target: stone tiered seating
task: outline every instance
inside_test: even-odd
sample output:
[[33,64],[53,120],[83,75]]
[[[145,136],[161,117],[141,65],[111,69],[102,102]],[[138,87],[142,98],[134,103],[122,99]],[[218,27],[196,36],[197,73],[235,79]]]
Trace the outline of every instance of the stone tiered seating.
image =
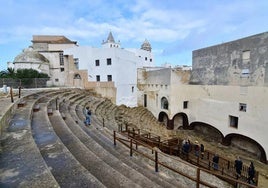
[[[82,165],[77,160],[70,152],[68,149],[55,133],[50,123],[49,119],[60,118],[58,111],[55,111],[52,116],[45,116],[43,115],[45,112],[48,104],[58,96],[54,96],[54,98],[50,98],[49,101],[43,101],[43,103],[39,103],[41,108],[39,112],[34,114],[32,121],[32,125],[35,139],[37,145],[47,165],[51,168],[51,172],[58,183],[62,187],[87,187],[91,186],[96,187],[104,187],[102,183],[99,181]],[[54,121],[52,122],[56,123],[59,121]]]
[[[160,168],[160,172],[154,172],[154,164],[141,156],[135,154],[130,157],[128,148],[119,142],[115,148],[113,141],[113,131],[118,130],[118,124],[130,123],[142,127],[144,123],[157,123],[152,117],[150,120],[150,113],[142,108],[129,109],[123,106],[117,107],[108,100],[91,95],[87,92],[77,89],[71,90],[63,90],[47,92],[46,94],[38,95],[39,97],[27,99],[27,104],[22,108],[16,109],[16,115],[12,118],[19,123],[22,117],[27,120],[27,125],[11,123],[5,134],[4,145],[3,154],[1,154],[0,169],[0,187],[114,187],[196,187],[195,182],[177,174],[171,173],[168,169]],[[92,125],[88,126],[83,125],[84,117],[83,110],[85,106],[89,106],[92,112]],[[216,186],[227,187],[226,183],[213,176],[207,178]],[[20,163],[12,164],[11,162],[20,157]],[[149,153],[152,151],[140,146],[141,150],[145,150]],[[7,142],[17,143],[13,146],[8,145]],[[52,114],[49,114],[48,109],[52,109]],[[139,119],[137,120],[130,120],[134,117]],[[169,163],[168,157],[165,162]],[[176,166],[181,166],[179,162]],[[35,109],[38,104],[38,110]]]
[[[95,139],[102,138],[99,140],[103,140],[103,136],[104,134],[106,139],[104,143],[104,144],[108,142],[112,145],[112,137],[111,132],[108,128],[113,128],[113,126],[109,126],[102,128],[102,125],[100,119],[96,118],[94,114],[94,112],[92,118],[93,125],[88,128],[84,126],[82,126],[86,131],[89,136]],[[179,176],[178,174],[174,175],[172,175],[168,174],[171,172],[167,172],[166,174],[165,172],[166,180],[161,180],[167,182],[176,186],[185,187],[192,187],[188,185],[196,185],[188,179],[184,177]],[[84,106],[90,106],[90,104],[84,105],[81,102],[80,107],[80,109],[76,107],[77,111],[77,113],[80,119],[83,119],[82,108]],[[142,159],[144,158],[138,158],[135,164],[139,166],[144,163],[141,161],[145,161],[145,164],[147,164],[147,167],[143,168],[148,170],[148,163],[149,164],[151,163],[147,160]],[[122,156],[122,154],[129,155],[129,151],[119,149]],[[151,174],[153,170],[151,165],[150,173]],[[97,108],[100,107],[100,102],[98,106],[97,104]],[[111,133],[109,135],[106,130],[107,130]],[[166,170],[162,169],[160,170],[166,172]],[[144,174],[148,174],[148,172],[149,171],[145,172],[146,173]],[[98,102],[94,102],[95,104]],[[102,141],[98,141],[98,143],[100,142]],[[114,149],[118,149],[117,147]],[[105,104],[106,103],[101,103],[103,104]],[[162,178],[164,177],[159,176]],[[133,160],[133,158],[130,159]]]
[[[58,185],[45,162],[44,161],[32,137],[31,126],[32,111],[34,104],[38,99],[29,96],[22,99],[28,104],[22,108],[15,109],[13,117],[11,117],[10,122],[8,126],[3,128],[3,133],[1,139],[2,151],[0,155],[0,187],[57,187]],[[49,95],[49,92],[45,93]]]
[[[69,112],[71,113],[70,118],[68,117],[69,122],[67,123],[74,134],[90,149],[97,155],[105,161],[109,165],[118,171],[139,184],[144,187],[157,187],[161,184],[161,187],[171,187],[177,185],[169,182],[159,175],[155,174],[152,174],[152,169],[148,168],[148,166],[139,164],[138,160],[136,160],[136,163],[130,160],[129,159],[129,154],[127,150],[115,151],[112,141],[110,137],[106,138],[105,134],[98,132],[101,130],[101,126],[95,124],[89,127],[89,128],[84,126],[82,121],[80,120],[80,125],[74,125],[74,122],[72,122],[71,117],[74,117],[77,111],[80,117],[79,119],[83,119],[82,108],[78,109],[80,110]],[[70,109],[75,109],[74,107]]]

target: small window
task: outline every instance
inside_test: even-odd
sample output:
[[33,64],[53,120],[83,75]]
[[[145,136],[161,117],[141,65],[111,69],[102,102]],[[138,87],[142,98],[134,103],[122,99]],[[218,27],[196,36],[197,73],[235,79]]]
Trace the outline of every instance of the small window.
[[112,81],[112,75],[107,75],[107,81]]
[[244,103],[239,103],[239,111],[246,112],[247,105]]
[[64,57],[63,52],[61,52],[59,53],[60,65],[64,65]]
[[134,86],[132,86],[132,94],[134,91]]
[[144,94],[144,107],[147,107],[147,94]]
[[60,71],[63,72],[64,72],[64,68],[60,68]]
[[238,128],[238,117],[232,116],[230,114],[229,119],[229,123],[230,127],[237,128]]
[[249,70],[250,69],[242,69],[241,76],[244,77],[248,77],[250,73]]
[[247,51],[243,51],[242,54],[242,58],[243,62],[246,62],[250,60],[250,50],[245,50]]
[[150,57],[150,62],[152,62],[152,59]]
[[100,66],[100,61],[99,60],[95,60],[95,66]]
[[145,61],[147,61],[147,57],[145,57]]
[[77,70],[78,68],[79,70],[79,58],[74,58],[74,64]]
[[156,105],[158,108],[158,94],[156,94]]
[[111,65],[112,63],[112,62],[111,58],[107,58],[107,65]]
[[56,77],[55,82],[59,82],[59,79],[57,78]]
[[183,109],[187,109],[188,107],[188,101],[184,101],[183,104]]
[[100,75],[96,75],[96,81],[99,82],[100,80]]
[[161,108],[164,109],[168,110],[169,103],[168,102],[167,98],[166,97],[162,97],[161,100]]

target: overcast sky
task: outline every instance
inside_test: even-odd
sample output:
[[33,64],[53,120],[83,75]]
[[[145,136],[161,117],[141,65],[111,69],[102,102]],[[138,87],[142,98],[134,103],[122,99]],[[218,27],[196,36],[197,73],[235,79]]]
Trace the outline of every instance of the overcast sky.
[[120,40],[122,48],[139,48],[146,38],[151,44],[155,59],[156,65],[167,63],[174,65],[191,65],[192,56],[192,51],[198,49],[230,41],[268,31],[268,0],[5,0],[1,2],[0,11],[0,71],[7,68],[6,62],[11,61],[25,48],[31,45],[32,35],[64,35],[71,40],[77,41],[80,46],[88,45],[89,46],[100,47],[102,40],[106,40],[109,33],[111,30],[116,41]]

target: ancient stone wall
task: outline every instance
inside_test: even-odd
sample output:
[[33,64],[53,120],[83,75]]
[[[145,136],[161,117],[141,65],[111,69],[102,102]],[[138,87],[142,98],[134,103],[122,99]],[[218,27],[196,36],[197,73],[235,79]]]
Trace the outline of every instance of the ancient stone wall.
[[212,85],[238,85],[247,86],[254,85],[262,86],[268,84],[268,75],[266,74],[268,71],[268,32],[267,32],[230,42],[193,51],[193,64],[192,75],[190,81],[191,84]]

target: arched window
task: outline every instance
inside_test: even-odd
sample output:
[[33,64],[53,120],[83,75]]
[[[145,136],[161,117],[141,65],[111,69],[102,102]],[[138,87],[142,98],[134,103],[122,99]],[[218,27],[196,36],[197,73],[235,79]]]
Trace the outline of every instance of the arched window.
[[81,76],[79,74],[75,74],[74,77],[74,79],[81,79]]
[[168,101],[166,97],[162,97],[161,100],[161,108],[164,109],[168,109],[168,104],[169,106]]

